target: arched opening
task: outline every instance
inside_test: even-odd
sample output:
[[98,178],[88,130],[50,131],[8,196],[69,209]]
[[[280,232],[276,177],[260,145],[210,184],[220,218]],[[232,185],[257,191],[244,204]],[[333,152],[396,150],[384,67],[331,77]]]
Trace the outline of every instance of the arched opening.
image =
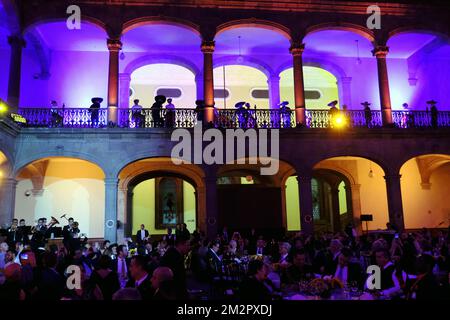
[[[448,36],[437,34],[431,31],[423,30],[405,30],[394,33],[388,40],[387,45],[389,48],[388,63],[392,108],[398,110],[425,110],[426,102],[432,99],[438,102],[443,110],[449,110],[445,103],[448,97],[446,85],[450,80],[450,44]],[[407,109],[403,105],[404,103],[408,104]]]
[[175,228],[178,223],[186,223],[188,230],[192,232],[197,229],[206,230],[205,195],[202,170],[194,165],[188,165],[178,166],[172,163],[171,158],[150,158],[133,162],[122,169],[119,175],[119,202],[118,219],[124,222],[124,236],[130,236],[135,235],[141,224],[145,225],[151,235],[162,235],[166,233],[168,227]]
[[[227,164],[219,168],[217,176],[217,184],[219,219],[219,228],[226,226],[230,229],[246,233],[253,227],[261,234],[284,236],[286,229],[291,231],[298,230],[299,217],[294,216],[299,213],[295,208],[295,203],[298,203],[298,189],[289,178],[294,171],[293,167],[284,161],[280,161],[278,174],[271,176],[260,174],[261,165],[253,164],[246,158],[246,164]],[[297,202],[294,201],[297,194]]]
[[27,45],[23,50],[22,63],[21,92],[20,107],[51,107],[51,101],[55,101],[58,107],[66,106],[72,108],[87,108],[92,104],[91,99],[95,97],[101,97],[105,101],[102,106],[106,108],[109,56],[107,45],[107,34],[105,30],[96,24],[83,19],[79,30],[71,30],[67,28],[66,20],[37,23],[27,28],[24,34]]
[[196,99],[196,88],[195,75],[190,70],[185,67],[173,64],[153,64],[141,67],[134,71],[131,75],[131,79],[129,105],[132,106],[135,99],[140,99],[140,105],[150,108],[153,105],[155,95],[162,95],[173,99],[173,103],[176,108],[185,108],[192,107],[193,103]]
[[[24,219],[28,225],[32,225],[40,218],[47,218],[48,222],[53,215],[61,224],[56,227],[62,227],[67,221],[61,217],[64,213],[67,217],[73,217],[79,224],[79,230],[89,238],[104,238],[105,199],[104,172],[99,166],[91,162],[74,158],[52,157],[32,162],[19,170],[16,177],[18,181],[17,185],[14,215],[18,219]],[[56,238],[59,231],[55,230]]]
[[[284,32],[282,27],[270,26],[263,24],[258,24],[257,22],[249,23],[242,21],[242,23],[230,24],[221,27],[215,39],[216,45],[214,56],[216,61],[225,61],[218,66],[225,65],[230,66],[244,66],[256,68],[261,71],[259,77],[250,79],[254,84],[249,81],[244,91],[243,89],[234,94],[230,93],[230,106],[234,106],[234,101],[245,101],[257,106],[259,108],[277,108],[280,101],[280,92],[278,75],[273,72],[283,65],[292,62],[292,56],[289,52],[290,42],[290,37]],[[231,76],[223,78],[223,71],[218,71],[222,68],[217,68],[214,75],[215,89],[219,90],[215,96],[216,106],[224,105],[223,97],[224,81],[226,89],[231,80]],[[241,79],[248,77],[247,71],[242,71],[247,69],[236,69]],[[263,72],[265,75],[265,80],[262,76]],[[248,87],[253,85],[253,89]]]
[[450,155],[429,154],[415,157],[404,163],[400,170],[403,208],[405,227],[407,229],[434,228],[447,228],[450,223],[450,208],[448,198],[450,191]]
[[255,68],[241,65],[223,65],[214,69],[215,89],[215,99],[216,107],[222,109],[234,109],[235,104],[241,101],[249,102],[252,108],[265,109],[269,109],[269,91],[266,74]]
[[[201,39],[199,32],[192,26],[177,22],[143,18],[142,21],[132,21],[126,25],[122,37],[123,48],[120,57],[121,61],[120,68],[121,73],[119,83],[120,92],[119,96],[120,108],[127,108],[133,104],[131,100],[137,98],[141,100],[141,105],[149,107],[153,104],[155,95],[160,88],[167,97],[171,96],[176,107],[192,108],[196,99],[203,96],[203,86],[201,82],[196,85],[196,78],[203,65],[203,57],[200,49]],[[140,91],[142,87],[146,87],[149,91]]]
[[369,230],[385,229],[387,221],[389,223],[386,185],[384,177],[385,173],[382,167],[373,161],[361,157],[343,156],[322,160],[314,166],[312,186],[314,222],[316,230],[342,231],[348,223],[352,223],[360,230],[365,230],[366,226],[361,224],[360,215],[372,215],[373,219],[367,225]]
[[[344,26],[322,25],[323,26],[312,27],[304,38],[305,48],[303,55],[304,61],[321,61],[323,65],[330,64],[338,65],[340,70],[346,75],[340,74],[336,80],[339,88],[339,103],[341,107],[345,105],[350,109],[362,109],[360,102],[369,101],[374,108],[379,107],[379,96],[376,59],[373,56],[372,52],[373,48],[372,37],[367,30],[350,26]],[[331,100],[321,107],[327,109],[327,105]],[[309,81],[305,75],[305,81]]]
[[[324,69],[307,66],[303,68],[305,92],[306,107],[309,109],[325,109],[325,106],[332,101],[336,100],[340,101],[338,92],[337,79],[333,74]],[[280,93],[281,101],[288,101],[292,107],[294,104],[294,93],[293,68],[289,68],[280,73]],[[337,107],[341,107],[339,103]]]

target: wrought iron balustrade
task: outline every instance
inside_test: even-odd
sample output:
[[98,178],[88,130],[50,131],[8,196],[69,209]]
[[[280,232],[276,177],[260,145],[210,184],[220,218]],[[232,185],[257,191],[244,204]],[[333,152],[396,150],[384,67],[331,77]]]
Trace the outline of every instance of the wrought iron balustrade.
[[[19,108],[18,113],[26,119],[28,127],[38,127],[55,128],[59,127],[74,128],[100,128],[108,126],[108,116],[106,108],[94,110],[87,108]],[[285,111],[278,109],[216,109],[214,115],[214,127],[219,128],[261,128],[276,129],[291,128],[296,127],[295,110]],[[203,116],[194,109],[154,110],[147,108],[137,110],[130,108],[128,109],[118,109],[118,121],[117,126],[123,128],[193,128]],[[305,127],[313,129],[328,128],[373,128],[382,127],[382,113],[378,110],[368,112],[364,110],[340,110],[333,112],[329,110],[306,110],[306,122]],[[450,111],[433,112],[427,111],[392,111],[393,126],[401,129],[416,128],[437,128],[450,127]]]
[[149,108],[135,109],[129,108],[131,109],[119,109],[118,118],[118,126],[124,128],[193,128],[197,122],[197,113],[195,109],[177,109],[169,110],[165,109],[159,110],[153,110]]
[[107,108],[95,109],[94,110],[87,108],[19,108],[18,113],[27,120],[26,126],[31,127],[46,127],[50,128],[55,127],[86,128],[95,128],[107,126]]
[[295,113],[291,110],[289,111],[261,109],[247,109],[243,110],[229,109],[223,109],[219,110],[216,110],[215,117],[215,126],[221,128],[241,128],[245,129],[250,128],[261,128],[274,129],[295,127]]
[[450,127],[450,112],[446,111],[436,112],[434,113],[430,111],[393,111],[392,114],[393,122],[397,128],[421,128],[432,127],[436,128],[441,127]]

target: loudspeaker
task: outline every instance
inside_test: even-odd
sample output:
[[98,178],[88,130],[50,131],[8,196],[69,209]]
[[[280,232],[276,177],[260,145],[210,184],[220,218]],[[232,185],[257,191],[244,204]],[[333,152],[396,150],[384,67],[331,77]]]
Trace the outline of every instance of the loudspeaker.
[[360,221],[373,221],[373,215],[369,214],[365,214],[360,216]]

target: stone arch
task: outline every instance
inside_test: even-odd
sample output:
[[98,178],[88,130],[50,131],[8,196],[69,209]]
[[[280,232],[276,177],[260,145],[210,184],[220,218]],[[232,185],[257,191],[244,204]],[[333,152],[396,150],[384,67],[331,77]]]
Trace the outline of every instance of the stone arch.
[[237,56],[228,56],[226,57],[222,57],[214,60],[214,68],[220,67],[225,65],[238,65],[250,67],[256,69],[260,71],[265,74],[267,78],[270,78],[274,73],[271,67],[267,64],[257,59],[250,57],[246,57],[242,56],[242,62],[237,62]]
[[252,27],[261,28],[273,31],[278,33],[284,36],[287,40],[291,41],[291,33],[289,28],[281,24],[267,20],[251,18],[249,19],[234,20],[222,24],[217,27],[216,32],[216,36],[225,31],[237,28],[248,27]]
[[309,26],[306,30],[305,37],[309,35],[320,31],[333,30],[340,30],[353,32],[365,38],[373,44],[375,43],[375,37],[374,32],[362,26],[356,24],[344,22],[328,22]]
[[152,64],[160,64],[160,63],[177,65],[185,68],[189,70],[196,76],[200,74],[200,70],[197,65],[187,59],[178,56],[170,55],[166,55],[162,56],[150,54],[150,55],[141,56],[129,62],[125,68],[124,71],[125,74],[132,74],[136,70],[144,66]]
[[145,16],[147,17],[142,17],[130,20],[124,23],[122,27],[122,35],[132,30],[141,26],[155,24],[166,24],[180,27],[184,28],[193,32],[200,37],[201,36],[200,29],[198,25],[187,20],[177,18],[173,17],[159,16]]

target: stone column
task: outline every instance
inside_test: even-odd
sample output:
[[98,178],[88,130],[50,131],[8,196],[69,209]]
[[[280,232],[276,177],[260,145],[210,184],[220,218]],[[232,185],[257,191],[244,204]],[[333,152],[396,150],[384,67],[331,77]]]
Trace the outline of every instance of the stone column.
[[21,78],[22,49],[24,48],[26,44],[25,41],[21,35],[15,35],[8,37],[8,42],[11,48],[10,61],[9,73],[8,92],[8,96],[7,100],[11,108],[10,112],[17,112],[19,105],[20,94]]
[[332,215],[333,213],[332,220],[333,232],[337,232],[341,231],[340,211],[339,198],[339,190],[337,186],[331,188],[332,204]]
[[17,181],[11,178],[0,178],[0,228],[5,224],[9,226],[14,216],[16,191]]
[[219,225],[218,207],[217,182],[217,178],[216,171],[213,169],[209,170],[205,170],[206,175],[205,178],[205,185],[206,207],[206,234],[209,240],[213,240],[217,235],[219,231],[218,229]]
[[268,80],[269,96],[269,109],[277,109],[280,102],[280,77],[277,75],[271,75]]
[[298,125],[306,125],[306,108],[304,88],[303,65],[302,56],[304,49],[304,44],[300,43],[292,43],[290,50],[293,57],[294,88],[295,102],[295,107],[296,121]]
[[204,78],[203,80],[204,75],[202,73],[198,73],[195,78],[196,86],[196,99],[199,100],[203,100],[204,98]]
[[203,41],[201,46],[201,50],[204,56],[203,79],[204,90],[205,112],[204,120],[206,123],[210,123],[214,122],[214,90],[213,67],[213,55],[215,48],[215,41]]
[[117,108],[118,110],[119,90],[119,53],[122,47],[121,41],[117,39],[108,39],[107,44],[109,52],[109,63],[108,86],[108,122],[112,122],[116,124],[118,121],[118,115]]
[[387,67],[386,59],[389,49],[387,46],[377,46],[372,52],[375,57],[376,55],[377,63],[379,89],[383,126],[389,126],[393,124],[392,115],[391,104],[389,83]]
[[125,236],[126,238],[125,231],[125,227],[128,222],[127,219],[127,201],[128,189],[126,188],[119,188],[118,190],[117,207],[117,220],[121,222],[121,226],[117,228],[117,239],[118,243],[123,243]]
[[105,227],[104,238],[114,244],[117,240],[117,211],[118,203],[117,205],[118,193],[118,178],[106,178],[105,181]]
[[313,234],[314,230],[313,212],[312,193],[312,188],[311,183],[312,177],[308,175],[302,175],[297,177],[299,193],[300,210],[301,230],[304,233],[309,235]]
[[386,182],[387,196],[388,207],[389,215],[389,219],[390,223],[398,227],[401,232],[404,228],[403,208],[402,204],[401,183],[400,184],[401,175],[397,174],[392,175],[387,175],[384,177]]
[[352,77],[341,77],[340,80],[340,86],[339,86],[341,90],[340,96],[341,96],[340,106],[342,109],[343,105],[346,105],[350,110],[352,105],[351,96],[351,85]]

